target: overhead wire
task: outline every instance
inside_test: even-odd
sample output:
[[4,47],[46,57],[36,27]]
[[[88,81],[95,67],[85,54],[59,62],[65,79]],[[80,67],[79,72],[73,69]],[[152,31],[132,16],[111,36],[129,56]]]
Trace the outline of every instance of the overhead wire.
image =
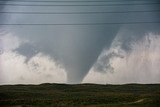
[[141,10],[139,11],[95,11],[81,12],[30,12],[26,11],[28,12],[24,11],[23,12],[13,11],[1,11],[0,14],[100,14],[115,13],[141,13],[148,12],[146,13],[151,12],[160,12],[160,10]]
[[37,4],[39,5],[35,4],[18,4],[4,3],[3,4],[1,3],[0,5],[7,6],[5,5],[12,6],[121,6],[128,5],[126,6],[133,5],[159,5],[160,3],[160,2],[155,2],[157,3],[153,2],[155,3],[125,3],[111,4],[66,4],[68,5],[64,4],[44,4],[46,5],[42,4]]
[[[34,23],[36,24],[32,23],[0,23],[0,26],[23,26],[21,25],[26,26],[42,26],[47,25],[51,26],[68,25],[110,25],[127,24],[151,24],[156,23],[154,24],[158,23],[159,25],[160,21],[140,21],[138,22],[113,22],[97,23],[98,22],[94,23],[49,23],[51,24],[45,23]],[[104,11],[106,12],[102,11],[96,11],[80,12],[24,12],[8,11],[1,11],[0,14],[99,14],[116,13],[133,13],[156,12],[160,12],[160,10],[139,10],[135,11],[131,10],[133,11]],[[155,5],[160,4],[160,2],[156,2],[156,3],[151,2],[149,3],[125,3],[109,4],[88,4],[90,5],[82,4],[84,5],[80,4],[46,4],[48,5],[40,4],[14,4],[8,3],[4,4],[0,3],[0,5],[4,5],[17,6],[115,6],[132,5]],[[31,1],[32,2],[43,2],[41,1]],[[66,2],[76,2],[74,1],[63,1]],[[89,2],[97,2],[99,1],[87,1]],[[84,2],[84,1],[75,1],[78,2]],[[54,2],[59,2],[57,1],[51,1]],[[26,1],[26,2],[30,2],[30,1]],[[2,0],[0,0],[0,1],[4,1]],[[19,0],[14,0],[17,1]],[[128,0],[123,0],[126,1]],[[105,1],[100,1],[103,2]],[[10,1],[12,0],[8,0]],[[87,2],[86,0],[85,3],[86,2]]]
[[[135,2],[137,1],[140,2],[142,1],[149,2],[151,1],[141,0],[7,0],[9,2],[131,2],[129,1]],[[0,1],[0,2],[4,2],[5,1],[6,3],[6,0],[1,0]],[[159,0],[154,0],[157,1]]]
[[1,23],[0,26],[4,26],[2,25],[6,26],[4,25],[14,26],[18,26],[16,25],[21,26],[19,25],[28,26],[47,26],[45,25],[49,26],[47,25],[52,26],[53,26],[57,25],[55,26],[59,25],[57,26],[62,25],[117,25],[121,24],[119,25],[124,24],[149,24],[158,23],[159,25],[160,21],[143,21],[145,22],[140,21],[138,22],[115,22],[101,23],[49,23],[51,24],[47,23],[34,23],[36,24],[32,23],[18,23],[10,24],[12,23],[8,24],[10,23],[6,24],[8,23],[5,24]]

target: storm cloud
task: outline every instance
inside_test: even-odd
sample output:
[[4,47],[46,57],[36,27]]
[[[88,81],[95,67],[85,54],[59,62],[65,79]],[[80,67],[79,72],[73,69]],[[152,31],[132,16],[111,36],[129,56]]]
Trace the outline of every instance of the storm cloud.
[[[160,39],[160,35],[151,33],[146,34],[140,39],[135,41],[133,40],[128,47],[132,48],[131,49],[127,51],[122,48],[124,44],[123,42],[119,40],[119,39],[123,37],[120,32],[120,35],[117,35],[113,42],[111,47],[108,50],[104,49],[104,50],[99,57],[97,61],[86,76],[83,81],[83,83],[90,82],[88,83],[112,84],[116,84],[135,83],[159,83],[160,81],[159,76],[160,78],[160,66],[159,68],[160,62],[160,54],[159,56],[160,51],[160,47],[159,43]],[[117,41],[118,39],[119,43]]]
[[[42,76],[45,71],[49,73],[48,78],[53,76],[49,76],[51,74],[50,70],[54,73],[62,72],[62,82],[75,83],[80,83],[92,69],[97,72],[101,74],[111,71],[114,74],[115,69],[111,62],[115,57],[121,59],[126,58],[126,53],[131,52],[137,47],[133,48],[129,45],[136,41],[140,40],[144,37],[151,32],[157,34],[157,37],[159,37],[160,31],[160,23],[156,23],[126,24],[120,24],[82,25],[89,23],[117,23],[140,22],[158,22],[160,16],[159,12],[153,12],[136,12],[120,13],[94,14],[6,14],[0,13],[0,24],[22,24],[14,26],[12,25],[6,25],[0,26],[1,36],[0,42],[2,54],[1,55],[1,68],[4,68],[4,54],[15,56],[20,56],[22,61],[18,62],[26,65],[22,66],[30,66],[29,63],[33,61],[33,59],[38,58],[49,61],[49,64],[42,63],[36,70],[41,72]],[[60,13],[75,12],[83,12],[88,11],[92,12],[105,11],[111,12],[116,11],[140,11],[159,10],[159,4],[145,5],[131,5],[109,6],[54,6],[12,6],[4,4],[3,8],[0,11],[21,12],[54,12]],[[105,2],[105,4],[131,3],[136,4],[140,2],[136,1],[122,1],[120,2]],[[9,41],[3,42],[9,33],[15,39],[14,44]],[[24,2],[18,2],[6,1],[5,3],[25,5],[32,3]],[[56,69],[51,69],[47,71],[48,67],[44,66],[51,66],[52,64],[56,66],[57,62],[61,67],[57,66]],[[1,79],[2,83],[10,78],[8,69],[6,74],[6,78]],[[47,5],[51,3],[45,3],[33,2],[33,4],[38,5]],[[27,69],[23,72],[34,72],[34,70],[29,70]],[[139,3],[151,3],[147,0]],[[17,75],[18,70],[18,66],[14,75]],[[57,82],[56,80],[52,79],[49,82]],[[88,5],[94,5],[97,3],[88,3]],[[25,26],[23,24],[35,24],[35,25],[31,25]],[[63,24],[61,25],[46,25],[48,24]],[[40,82],[48,82],[45,78],[44,81],[39,81]],[[40,69],[42,65],[46,69]],[[156,0],[152,0],[152,2],[159,2]],[[76,5],[78,2],[76,3],[71,3],[72,5]],[[17,42],[18,38],[22,43]],[[11,51],[6,51],[5,46],[9,50]],[[6,70],[1,70],[1,74],[3,72]],[[10,68],[8,63],[6,66]],[[63,4],[67,5],[67,3],[60,3]],[[155,47],[159,44],[155,44],[154,43]],[[16,79],[20,76],[15,76]],[[65,72],[67,76],[65,79]],[[37,24],[43,24],[41,25],[36,25]],[[84,3],[80,3],[83,5]],[[98,3],[101,5],[102,3]],[[32,82],[32,80],[28,82]],[[71,25],[76,24],[78,25]],[[38,81],[39,79],[35,80]]]

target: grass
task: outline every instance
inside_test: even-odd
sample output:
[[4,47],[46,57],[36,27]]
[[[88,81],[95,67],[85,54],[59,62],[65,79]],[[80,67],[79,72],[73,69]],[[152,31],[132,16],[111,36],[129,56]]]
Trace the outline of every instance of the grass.
[[47,84],[33,85],[4,85],[0,86],[0,106],[9,107],[62,107],[143,107],[158,107],[159,104],[160,106],[160,84],[137,84],[115,85],[108,85],[86,84],[73,85],[61,84],[51,84],[45,83]]

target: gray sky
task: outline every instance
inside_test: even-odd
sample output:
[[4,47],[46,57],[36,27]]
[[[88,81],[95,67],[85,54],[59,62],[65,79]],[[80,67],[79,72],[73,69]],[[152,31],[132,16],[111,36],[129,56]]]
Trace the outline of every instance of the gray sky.
[[[1,55],[1,69],[0,82],[1,84],[14,83],[29,83],[52,82],[57,82],[80,83],[81,81],[88,82],[93,82],[101,78],[105,78],[104,81],[97,83],[103,83],[112,81],[113,83],[117,83],[116,81],[122,81],[122,83],[131,82],[160,82],[159,75],[160,77],[160,71],[155,71],[156,67],[160,62],[160,56],[154,54],[159,52],[160,48],[155,38],[160,38],[160,23],[154,23],[156,22],[160,22],[160,5],[158,0],[144,0],[140,1],[114,0],[114,2],[22,2],[11,0],[0,3],[0,14],[0,24],[23,24],[21,25],[1,25],[0,28],[0,47],[3,52]],[[114,64],[116,59],[122,58],[123,59],[128,58],[130,62],[135,62],[129,56],[139,57],[138,51],[145,53],[149,53],[149,56],[155,56],[159,60],[147,59],[151,64],[147,64],[142,61],[140,64],[140,68],[126,72],[122,72],[116,75],[116,69],[122,71],[122,67],[118,69]],[[144,76],[147,72],[142,73],[143,80],[135,81],[140,73],[135,73],[135,79],[134,77],[130,80],[124,79],[122,75],[133,75],[129,72],[134,72],[140,70],[144,71],[147,69],[140,69],[149,65],[148,74]],[[109,77],[99,77],[95,78],[90,76],[86,79],[90,72],[96,72],[107,75],[107,73],[111,71],[114,77],[115,72],[115,78],[120,78],[114,81],[113,77],[109,81]],[[110,13],[78,14],[52,14],[55,13],[76,13],[78,12],[82,13],[87,12],[120,12],[118,13]],[[138,44],[139,41],[144,42],[141,50],[133,44]],[[12,68],[16,62],[19,66],[13,68],[15,72],[12,71],[13,75],[10,74],[11,70],[4,67]],[[154,79],[145,80],[150,74],[157,75]],[[146,41],[145,37],[151,38],[154,44]],[[133,63],[127,66],[138,67]],[[133,23],[135,24],[114,24],[116,23]],[[1,13],[3,12],[21,12],[19,13]],[[54,6],[56,5],[73,5],[71,6]],[[72,6],[74,5],[91,5],[89,6]],[[41,24],[39,25],[23,25],[25,24]],[[46,25],[48,24],[63,24],[61,25]],[[127,62],[122,61],[123,67]],[[94,24],[92,25],[78,25],[80,24]],[[144,48],[147,44],[151,48]],[[104,6],[92,6],[94,5],[106,5]],[[31,14],[24,14],[29,11]],[[29,79],[30,76],[36,79],[34,80],[31,78]],[[138,11],[148,11],[146,12],[136,12]],[[30,6],[32,5],[41,5],[39,6]],[[11,63],[11,61],[11,59],[15,58]],[[40,14],[33,14],[35,12]],[[154,22],[152,23],[145,23],[147,22]],[[49,14],[43,14],[44,13],[51,13]],[[135,22],[142,22],[140,23],[134,23]],[[75,25],[69,25],[71,24],[77,24]],[[139,49],[136,52],[135,49]],[[63,74],[59,74],[60,71]],[[57,79],[54,79],[56,75]],[[58,78],[62,78],[59,81]],[[95,25],[97,23],[100,25]],[[157,64],[151,65],[155,63]],[[48,5],[50,6],[43,6]]]

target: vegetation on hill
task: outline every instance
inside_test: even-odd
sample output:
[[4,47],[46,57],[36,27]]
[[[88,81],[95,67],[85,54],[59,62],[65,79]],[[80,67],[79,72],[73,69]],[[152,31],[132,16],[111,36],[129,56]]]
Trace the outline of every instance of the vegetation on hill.
[[1,85],[0,88],[0,106],[9,107],[40,107],[38,106],[45,107],[139,107],[143,106],[148,107],[158,107],[160,104],[160,84],[137,84],[115,85],[107,85],[87,84],[69,85],[65,84],[53,84],[45,83],[47,84],[33,85]]

